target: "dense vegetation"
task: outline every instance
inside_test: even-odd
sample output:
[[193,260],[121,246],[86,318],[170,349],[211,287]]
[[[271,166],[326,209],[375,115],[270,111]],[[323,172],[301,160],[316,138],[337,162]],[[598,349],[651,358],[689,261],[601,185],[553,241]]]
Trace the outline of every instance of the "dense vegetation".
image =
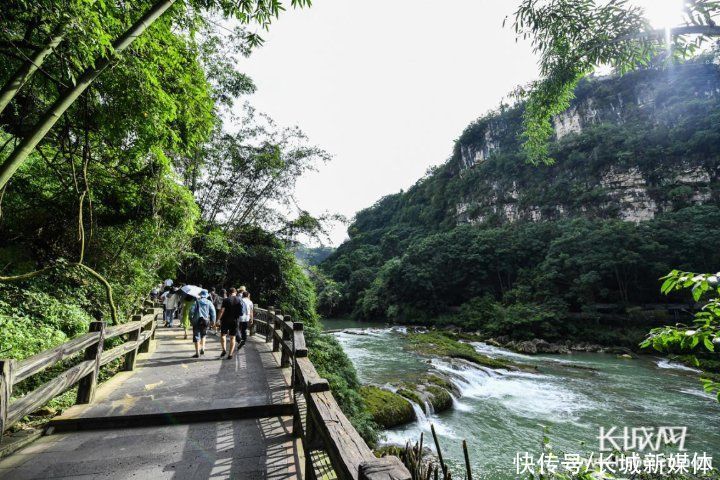
[[666,298],[660,294],[658,279],[673,268],[692,271],[713,271],[720,262],[720,255],[709,240],[720,232],[717,177],[720,164],[720,98],[717,94],[720,72],[709,55],[668,70],[646,70],[610,79],[593,79],[582,82],[575,92],[576,98],[564,121],[578,126],[549,145],[556,163],[548,168],[528,165],[518,137],[521,127],[523,106],[504,107],[472,123],[457,140],[451,160],[431,171],[406,192],[390,195],[357,214],[349,230],[350,238],[320,267],[327,278],[315,280],[319,290],[339,291],[335,297],[326,296],[319,301],[322,311],[397,322],[454,325],[490,336],[507,335],[515,338],[578,339],[634,347],[651,325],[673,323],[675,311],[662,304],[687,301],[681,297]]
[[[297,178],[329,156],[309,143],[299,128],[282,128],[250,107],[241,108],[245,96],[256,89],[250,78],[237,70],[239,59],[262,41],[243,26],[248,23],[266,27],[284,8],[277,2],[135,2],[4,2],[0,10],[3,26],[0,38],[0,166],[11,181],[0,189],[0,356],[22,359],[87,331],[89,321],[123,322],[160,279],[175,278],[208,286],[248,286],[258,304],[272,304],[306,324],[309,347],[320,374],[328,378],[342,408],[369,441],[375,438],[374,426],[361,400],[355,370],[334,339],[320,336],[312,284],[291,251],[296,234],[321,235],[326,218],[315,218],[295,206],[294,187]],[[142,15],[163,4],[171,7],[124,48],[117,40],[139,23]],[[35,148],[23,149],[59,99],[76,99],[51,116],[56,124]],[[236,18],[234,31],[217,25],[220,16]],[[20,385],[13,392],[18,396],[37,385]],[[77,82],[89,72],[100,74],[88,82]],[[291,0],[290,5],[307,5],[305,1]]]

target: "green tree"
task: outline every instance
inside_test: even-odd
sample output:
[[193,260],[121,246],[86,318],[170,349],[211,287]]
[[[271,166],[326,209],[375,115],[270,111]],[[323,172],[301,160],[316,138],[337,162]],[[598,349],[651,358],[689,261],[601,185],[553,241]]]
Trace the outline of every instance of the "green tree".
[[[699,274],[674,270],[662,279],[665,279],[660,291],[665,294],[681,290],[690,289],[693,299],[697,302],[702,301],[703,305],[699,312],[695,313],[692,325],[681,324],[653,329],[642,344],[643,347],[651,347],[662,352],[690,352],[695,365],[701,366],[696,356],[710,353],[716,360],[720,342],[720,288],[718,279],[720,274]],[[707,378],[703,378],[703,386],[706,392],[716,394],[720,403],[720,380],[715,376]]]
[[635,6],[626,0],[601,1],[597,0],[550,0],[544,1],[524,0],[514,14],[513,28],[519,38],[530,39],[535,53],[539,55],[540,79],[518,93],[527,97],[524,114],[524,149],[530,163],[554,163],[549,155],[548,142],[553,133],[552,117],[565,111],[570,105],[575,88],[580,80],[593,72],[598,66],[609,65],[621,73],[648,66],[662,53],[669,51],[666,59],[691,55],[702,42],[720,37],[720,27],[715,24],[720,11],[720,4],[713,0],[693,0],[685,3],[684,22],[668,30],[655,30],[649,23],[642,8]]
[[[0,166],[0,189],[3,189],[15,172],[65,112],[102,73],[113,63],[114,57],[121,54],[156,21],[175,4],[175,0],[159,0],[131,23],[112,43],[108,53],[97,58],[75,79],[70,86],[61,93],[36,124],[28,128],[27,132]],[[257,23],[265,27],[278,16],[283,7],[281,1],[237,2],[230,0],[218,0],[210,2],[201,1],[191,6],[191,12],[196,8],[200,11],[218,11],[227,17],[232,17],[243,23]],[[308,0],[291,0],[292,6],[302,6],[309,5]],[[177,19],[182,21],[186,10],[178,8],[174,10]],[[248,36],[248,42],[256,44],[261,40],[255,36]],[[6,83],[16,84],[17,73]],[[63,29],[60,24],[53,28],[61,30],[55,35],[61,35]]]

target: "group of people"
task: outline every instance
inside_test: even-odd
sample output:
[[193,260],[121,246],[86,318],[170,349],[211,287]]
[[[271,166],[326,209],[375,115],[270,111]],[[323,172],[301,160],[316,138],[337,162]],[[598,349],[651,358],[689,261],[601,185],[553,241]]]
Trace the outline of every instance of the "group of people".
[[151,298],[160,301],[163,306],[163,317],[165,326],[169,328],[173,326],[175,318],[179,318],[185,332],[185,338],[188,339],[188,330],[192,327],[192,337],[195,348],[193,359],[205,354],[205,340],[209,331],[215,334],[220,333],[222,351],[219,358],[232,359],[236,349],[241,347],[247,341],[247,333],[254,323],[254,306],[250,294],[245,287],[222,289],[218,295],[214,287],[208,291],[201,286],[189,288],[183,285],[175,286],[171,280],[166,280],[164,284],[152,289]]

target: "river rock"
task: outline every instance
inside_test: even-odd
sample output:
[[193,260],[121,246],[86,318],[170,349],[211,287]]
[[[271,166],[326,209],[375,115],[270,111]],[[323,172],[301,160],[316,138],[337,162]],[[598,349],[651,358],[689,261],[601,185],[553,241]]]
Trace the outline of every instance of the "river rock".
[[364,386],[360,388],[360,393],[374,421],[379,425],[385,428],[389,428],[410,423],[417,419],[412,405],[408,399],[396,393],[381,388],[376,386]]
[[453,404],[453,399],[449,392],[445,389],[436,385],[426,385],[426,390],[429,394],[431,404],[435,412],[441,412],[447,410],[451,408]]
[[536,354],[538,350],[536,344],[531,341],[523,341],[515,344],[514,349],[520,353],[531,354]]

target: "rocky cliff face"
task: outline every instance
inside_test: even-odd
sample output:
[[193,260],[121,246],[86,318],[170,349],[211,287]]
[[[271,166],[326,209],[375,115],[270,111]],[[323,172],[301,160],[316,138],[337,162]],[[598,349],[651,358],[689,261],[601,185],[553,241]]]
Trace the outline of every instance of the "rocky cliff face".
[[552,167],[530,167],[523,164],[517,153],[520,149],[521,113],[519,108],[510,109],[481,118],[466,130],[456,146],[455,154],[449,165],[452,175],[462,178],[462,191],[453,208],[457,223],[479,224],[492,219],[497,222],[534,221],[579,215],[615,218],[636,222],[652,219],[659,213],[685,206],[717,201],[720,169],[717,149],[720,123],[717,111],[720,104],[720,71],[716,64],[688,64],[668,71],[646,71],[620,78],[606,77],[585,82],[579,87],[574,101],[567,111],[553,119],[555,134],[551,150],[558,163]]

